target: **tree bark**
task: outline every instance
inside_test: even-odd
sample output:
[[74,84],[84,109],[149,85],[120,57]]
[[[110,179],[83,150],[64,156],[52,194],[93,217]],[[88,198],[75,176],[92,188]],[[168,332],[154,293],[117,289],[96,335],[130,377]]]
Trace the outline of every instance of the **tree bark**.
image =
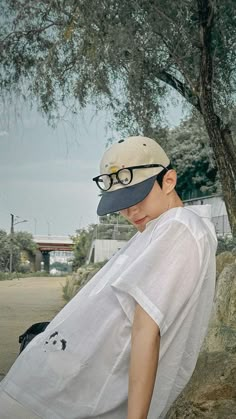
[[201,47],[200,78],[200,92],[199,99],[202,113],[209,137],[210,143],[214,152],[222,186],[223,195],[233,236],[236,236],[236,152],[230,129],[224,125],[220,118],[215,114],[212,90],[213,71],[212,46],[212,30],[214,18],[214,0],[197,0],[199,16],[199,31]]
[[[208,133],[211,145],[215,155],[217,167],[219,172],[222,188],[223,195],[233,236],[236,237],[236,187],[235,189],[236,181],[235,173],[236,163],[236,158],[232,166],[233,159],[229,152],[228,148],[226,145],[229,140],[229,137],[227,138],[224,130],[220,129],[217,117],[214,113],[211,112],[209,105],[206,99],[202,105],[204,108],[203,117]],[[230,139],[232,142],[232,136],[230,136]],[[229,134],[227,132],[227,137]]]

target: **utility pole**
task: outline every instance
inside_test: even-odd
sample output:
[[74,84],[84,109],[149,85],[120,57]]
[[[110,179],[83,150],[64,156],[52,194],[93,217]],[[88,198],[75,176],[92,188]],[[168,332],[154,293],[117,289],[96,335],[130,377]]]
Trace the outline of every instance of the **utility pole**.
[[10,236],[10,268],[9,266],[10,273],[12,273],[13,263],[13,243],[14,227],[14,214],[9,214],[11,215],[11,219]]
[[50,236],[50,223],[51,222],[47,221],[48,229],[48,236]]

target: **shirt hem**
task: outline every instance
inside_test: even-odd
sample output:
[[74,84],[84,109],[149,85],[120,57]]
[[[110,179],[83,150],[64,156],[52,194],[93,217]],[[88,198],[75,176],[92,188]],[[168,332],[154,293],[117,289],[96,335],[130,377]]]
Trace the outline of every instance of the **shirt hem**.
[[[45,419],[65,419],[65,415],[60,415],[56,412],[51,410],[51,409],[36,398],[26,393],[24,393],[22,389],[12,382],[8,382],[5,386],[4,388],[4,392],[8,394],[9,396],[13,398],[19,403],[26,408],[27,408],[40,418]],[[91,412],[93,410],[93,406],[89,405],[89,406],[86,405]],[[78,410],[79,408],[81,406],[78,406]]]

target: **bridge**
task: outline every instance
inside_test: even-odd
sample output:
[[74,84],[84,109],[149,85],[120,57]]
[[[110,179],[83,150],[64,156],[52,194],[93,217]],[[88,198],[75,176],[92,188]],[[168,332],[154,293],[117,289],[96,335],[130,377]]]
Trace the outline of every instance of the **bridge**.
[[36,235],[32,237],[34,241],[38,246],[38,249],[35,256],[34,265],[35,271],[41,271],[41,262],[45,263],[44,264],[44,270],[49,273],[50,270],[50,252],[55,251],[73,251],[73,243],[72,239],[68,236],[50,236],[52,235],[44,236],[40,236]]
[[72,251],[73,249],[73,242],[71,238],[67,236],[53,236],[49,235],[51,236],[33,236],[33,239],[35,243],[37,243],[38,247],[40,251]]

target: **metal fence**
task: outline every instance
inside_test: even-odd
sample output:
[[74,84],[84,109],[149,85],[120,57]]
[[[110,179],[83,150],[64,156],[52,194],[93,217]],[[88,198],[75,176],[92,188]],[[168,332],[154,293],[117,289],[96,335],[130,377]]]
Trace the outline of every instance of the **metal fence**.
[[216,230],[217,235],[222,236],[230,236],[231,234],[231,229],[227,215],[223,215],[219,216],[211,217]]
[[100,224],[96,225],[94,229],[92,241],[96,239],[103,240],[107,239],[114,240],[129,240],[137,231],[135,227],[131,225],[127,224],[107,224],[103,223],[105,224]]

